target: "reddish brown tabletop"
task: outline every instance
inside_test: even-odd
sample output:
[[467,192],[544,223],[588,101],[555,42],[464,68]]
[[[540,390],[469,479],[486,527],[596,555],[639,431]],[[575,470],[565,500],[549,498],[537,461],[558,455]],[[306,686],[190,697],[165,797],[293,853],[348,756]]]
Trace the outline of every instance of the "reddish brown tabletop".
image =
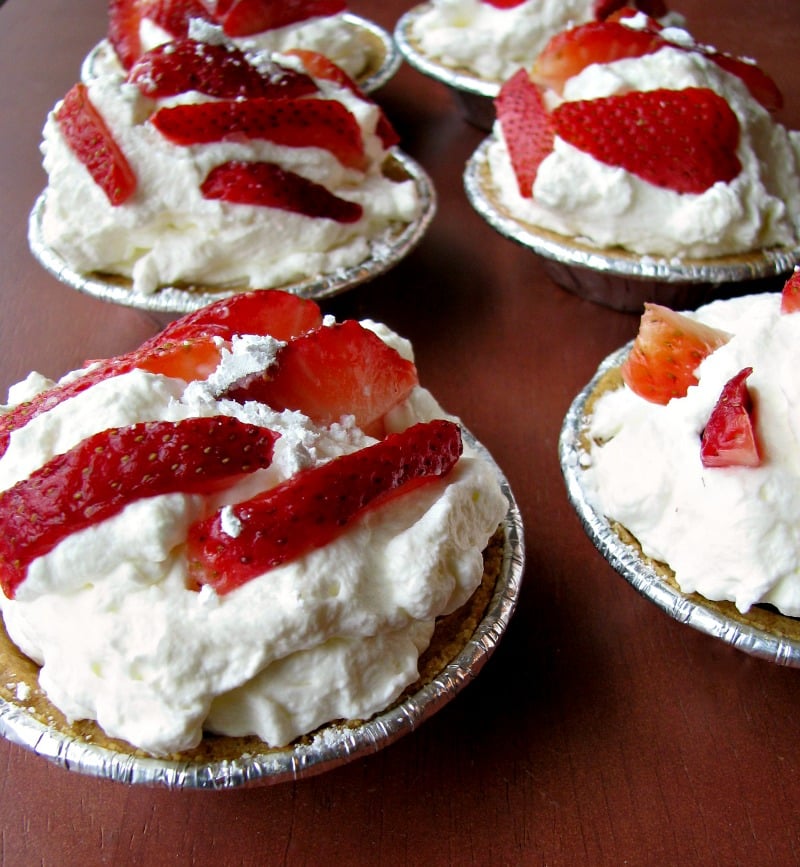
[[[490,448],[511,482],[524,517],[528,560],[518,608],[505,639],[477,679],[421,728],[376,754],[311,779],[255,789],[212,792],[133,788],[64,770],[15,745],[0,741],[0,862],[10,865],[161,864],[468,864],[787,864],[800,862],[800,672],[757,660],[672,620],[634,590],[597,554],[567,500],[557,458],[557,438],[567,406],[605,355],[634,336],[638,317],[598,307],[555,287],[534,255],[497,235],[470,208],[462,191],[461,168],[484,134],[465,123],[443,87],[405,66],[378,95],[402,135],[403,147],[430,171],[439,193],[439,211],[419,248],[388,275],[322,304],[336,316],[377,317],[414,341],[422,380]],[[46,112],[77,78],[82,57],[105,32],[104,0],[8,0],[0,8],[0,98],[3,126],[0,142],[0,392],[34,368],[54,377],[84,360],[129,350],[158,329],[148,314],[86,297],[58,283],[33,260],[26,243],[27,214],[45,181],[37,145]],[[800,10],[796,0],[674,0],[700,39],[759,58],[778,80],[787,99],[783,122],[800,129]],[[350,9],[390,29],[410,3],[398,0],[353,0]]]

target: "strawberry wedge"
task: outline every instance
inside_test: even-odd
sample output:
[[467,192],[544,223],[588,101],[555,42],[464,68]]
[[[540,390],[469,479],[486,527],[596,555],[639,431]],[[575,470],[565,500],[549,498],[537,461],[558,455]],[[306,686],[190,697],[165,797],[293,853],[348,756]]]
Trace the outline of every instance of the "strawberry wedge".
[[752,367],[747,367],[730,379],[723,388],[720,397],[709,418],[701,438],[701,460],[704,467],[757,467],[761,462],[755,432],[752,401],[746,381],[752,372]]
[[220,141],[238,136],[266,140],[289,147],[316,147],[330,151],[344,166],[360,170],[366,168],[366,157],[360,128],[355,118],[344,105],[335,100],[315,99],[281,99],[255,98],[241,101],[231,100],[213,101],[162,108],[153,115],[151,122],[167,139],[178,145],[186,146]]
[[462,445],[459,427],[450,421],[439,420],[419,424],[366,448],[297,474],[276,487],[232,508],[242,530],[234,538],[224,531],[220,513],[190,527],[187,552],[190,578],[197,586],[210,585],[220,594],[228,593],[260,574],[330,543],[367,510],[383,503],[389,498],[449,473],[461,455]]
[[0,585],[8,598],[13,598],[32,560],[48,553],[66,536],[113,516],[134,500],[174,492],[207,493],[271,463],[276,434],[270,430],[242,423],[231,417],[191,418],[180,422],[152,422],[105,430],[86,439],[66,453],[56,456],[26,479],[0,494],[0,523],[4,528],[0,540]]

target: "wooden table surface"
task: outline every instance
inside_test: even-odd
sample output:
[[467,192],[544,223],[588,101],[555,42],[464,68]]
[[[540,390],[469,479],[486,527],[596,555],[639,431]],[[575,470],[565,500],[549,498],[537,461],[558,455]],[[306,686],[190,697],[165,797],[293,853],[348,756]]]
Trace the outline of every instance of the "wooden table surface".
[[[490,448],[514,488],[526,527],[527,565],[517,611],[503,641],[476,681],[421,728],[380,752],[312,779],[257,789],[210,792],[133,788],[68,772],[4,740],[0,745],[0,862],[10,865],[136,864],[346,865],[800,864],[800,672],[754,659],[669,618],[614,573],[586,537],[566,497],[557,457],[557,438],[567,406],[605,355],[634,336],[639,318],[593,305],[554,286],[534,255],[495,234],[470,208],[462,191],[461,168],[484,134],[465,122],[443,86],[405,66],[377,96],[402,134],[403,148],[428,168],[439,193],[439,211],[424,241],[404,262],[377,280],[322,304],[335,315],[379,318],[413,340],[422,381]],[[0,393],[33,368],[55,377],[86,359],[129,350],[158,329],[149,314],[88,298],[56,282],[31,257],[26,242],[27,215],[45,180],[37,147],[46,112],[77,78],[82,57],[105,32],[104,0],[8,0],[0,8],[0,102],[3,124],[0,146]],[[796,0],[673,0],[700,39],[759,59],[780,84],[788,101],[781,120],[800,130],[800,8]],[[409,1],[353,0],[349,8],[391,30]]]

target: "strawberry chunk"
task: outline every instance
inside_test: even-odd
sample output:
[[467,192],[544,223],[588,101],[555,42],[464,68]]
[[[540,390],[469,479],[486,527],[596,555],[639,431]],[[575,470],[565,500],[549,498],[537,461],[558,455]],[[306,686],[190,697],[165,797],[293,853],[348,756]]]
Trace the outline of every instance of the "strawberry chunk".
[[723,388],[720,397],[709,418],[701,438],[701,460],[704,467],[757,467],[761,462],[754,429],[752,400],[746,382],[752,371],[752,367],[747,367],[730,379]]
[[576,75],[591,64],[608,63],[625,58],[640,57],[657,51],[667,43],[658,34],[629,27],[616,21],[592,21],[561,32],[552,37],[534,62],[531,72],[531,80],[544,87],[550,87],[561,94],[565,81]]
[[625,169],[652,184],[682,193],[702,193],[718,182],[729,182],[741,172],[741,164],[736,153],[740,134],[738,119],[724,99],[708,88],[689,88],[680,90],[635,91],[603,98],[562,103],[551,115],[557,135],[605,164]]
[[361,204],[338,197],[324,186],[270,162],[253,162],[231,161],[214,167],[203,182],[200,189],[204,197],[210,199],[220,199],[231,203],[271,207],[302,214],[309,217],[330,219],[342,223],[355,223],[364,215]]
[[163,98],[191,91],[196,91],[219,99],[233,99],[259,96],[273,98],[291,97],[297,98],[315,93],[319,89],[308,75],[273,64],[269,75],[249,63],[244,53],[232,45],[210,44],[180,37],[173,42],[165,43],[142,55],[133,65],[128,75],[128,81],[136,85],[143,94],[152,98]]
[[532,82],[524,69],[520,69],[503,84],[495,101],[496,113],[508,149],[510,160],[516,176],[521,196],[531,199],[533,185],[540,163],[553,149],[554,132],[550,117],[545,108],[539,88]]
[[181,378],[187,381],[206,378],[216,367],[219,361],[219,349],[210,338],[196,337],[191,340],[179,341],[154,340],[129,353],[107,359],[90,362],[93,366],[84,375],[53,387],[37,395],[29,401],[16,406],[0,417],[0,458],[6,452],[10,435],[15,430],[25,425],[32,419],[105,379],[126,373],[136,368],[144,369],[152,373]]
[[667,404],[671,398],[685,396],[690,386],[697,384],[695,371],[705,357],[730,340],[730,334],[711,327],[657,304],[645,303],[638,333],[630,353],[621,366],[622,379],[639,396],[654,403]]
[[62,455],[58,455],[28,477],[0,494],[0,585],[8,598],[13,598],[32,560],[49,552],[68,535],[94,525],[120,512],[129,503],[147,497],[176,492],[207,493],[270,464],[277,433],[240,422],[230,416],[209,418],[194,418],[179,422],[150,422],[102,431]]
[[341,87],[348,89],[362,100],[369,101],[378,108],[379,115],[375,131],[386,150],[399,143],[400,138],[386,115],[381,108],[366,96],[356,82],[340,67],[324,54],[308,49],[290,49],[284,53],[296,57],[302,62],[304,67],[314,78],[331,81]]
[[792,274],[785,283],[782,291],[781,300],[781,313],[786,314],[791,313],[800,312],[800,267],[795,267]]
[[136,188],[136,176],[102,117],[90,100],[86,86],[81,82],[71,88],[56,111],[55,117],[60,129],[72,151],[86,168],[97,185],[102,189],[113,206],[121,205],[132,196]]
[[320,17],[333,15],[345,10],[346,6],[345,0],[231,0],[217,4],[216,17],[228,36],[241,37],[298,23],[313,17]]
[[157,346],[170,341],[180,341],[205,336],[217,336],[229,342],[237,334],[269,335],[279,340],[286,341],[317,328],[322,324],[322,314],[316,302],[276,289],[265,289],[237,294],[220,300],[183,316],[171,323],[160,333],[146,342],[142,348]]
[[361,170],[365,169],[366,161],[360,128],[356,120],[343,104],[335,100],[313,99],[287,99],[277,100],[255,98],[243,101],[222,100],[162,108],[153,115],[152,122],[165,137],[176,144],[184,146],[221,141],[239,135],[266,140],[289,147],[318,147],[329,151],[345,166]]
[[262,376],[230,391],[225,396],[239,401],[254,400],[264,403],[277,410],[299,410],[319,424],[338,422],[345,415],[353,415],[358,426],[367,433],[380,438],[385,432],[383,420],[386,413],[404,400],[418,382],[416,369],[413,363],[403,358],[376,335],[354,320],[349,320],[340,324],[320,328],[289,343],[280,350],[275,365]]
[[232,508],[243,528],[235,538],[224,532],[219,514],[193,525],[188,535],[188,554],[190,577],[197,585],[210,584],[220,594],[230,592],[258,575],[330,543],[367,510],[385,502],[388,498],[449,473],[460,457],[462,446],[459,427],[450,421],[439,420],[417,425],[366,448],[297,474],[276,487]]
[[128,70],[142,54],[140,27],[143,18],[147,18],[174,37],[188,36],[189,22],[192,18],[209,19],[209,14],[200,0],[109,0],[109,13],[108,38],[123,68]]

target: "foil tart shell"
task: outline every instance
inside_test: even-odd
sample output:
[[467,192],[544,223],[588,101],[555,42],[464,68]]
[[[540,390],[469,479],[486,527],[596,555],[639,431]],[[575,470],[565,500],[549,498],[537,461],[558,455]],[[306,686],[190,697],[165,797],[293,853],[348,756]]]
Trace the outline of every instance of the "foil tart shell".
[[[370,254],[364,261],[352,266],[280,286],[260,288],[279,288],[302,297],[316,300],[333,296],[368,281],[389,270],[413,250],[422,238],[434,216],[437,205],[435,189],[429,176],[417,162],[401,151],[393,148],[384,167],[384,174],[398,180],[412,179],[422,206],[418,218],[407,224],[394,224],[370,240]],[[156,313],[183,314],[194,311],[215,301],[248,290],[248,287],[223,286],[217,287],[165,286],[150,294],[133,292],[130,279],[121,276],[99,273],[84,274],[75,270],[64,257],[44,240],[42,226],[47,194],[46,188],[37,199],[29,217],[28,238],[30,250],[42,266],[61,282],[82,293],[107,301]]]
[[488,150],[494,138],[487,137],[468,160],[464,174],[464,186],[470,204],[490,226],[502,235],[541,256],[547,273],[561,287],[592,302],[621,311],[641,312],[644,302],[650,301],[677,309],[693,309],[712,300],[780,288],[784,279],[800,261],[800,247],[771,249],[708,259],[677,259],[635,254],[619,248],[609,249],[596,247],[577,238],[567,237],[518,220],[502,204],[492,181],[488,160]]
[[463,68],[454,68],[426,55],[413,35],[413,29],[417,20],[431,7],[431,3],[424,3],[411,9],[402,15],[395,27],[394,38],[400,53],[408,64],[424,75],[445,85],[467,121],[478,127],[487,131],[491,129],[495,119],[494,99],[499,92],[502,82],[483,78],[471,71]]
[[365,722],[329,723],[308,737],[282,748],[249,749],[236,758],[216,761],[182,761],[166,760],[109,749],[44,724],[26,708],[24,701],[16,702],[0,699],[0,736],[68,770],[125,784],[176,789],[202,789],[215,790],[272,785],[317,775],[379,751],[417,728],[454,698],[477,675],[494,651],[507,628],[518,599],[525,562],[524,534],[521,514],[506,477],[486,448],[462,427],[463,440],[492,465],[509,506],[501,525],[501,562],[489,603],[474,631],[457,654],[431,680]]
[[[365,70],[356,77],[356,82],[364,93],[369,94],[384,86],[396,73],[402,62],[402,58],[391,34],[373,22],[360,16],[345,12],[342,16],[342,26],[354,31],[368,47],[368,64]],[[104,63],[109,54],[113,53],[110,43],[105,39],[97,43],[84,59],[81,66],[80,75],[82,81],[88,83],[97,77],[97,67]]]
[[604,379],[619,367],[630,351],[631,342],[606,358],[588,384],[574,399],[565,417],[559,439],[559,457],[568,497],[590,539],[613,568],[642,595],[675,620],[722,641],[745,653],[783,666],[800,667],[800,620],[780,614],[772,608],[756,606],[744,615],[730,602],[709,600],[699,594],[681,592],[669,568],[646,557],[631,536],[608,520],[597,506],[591,490],[585,482],[585,468],[587,464],[587,420],[591,401]]

